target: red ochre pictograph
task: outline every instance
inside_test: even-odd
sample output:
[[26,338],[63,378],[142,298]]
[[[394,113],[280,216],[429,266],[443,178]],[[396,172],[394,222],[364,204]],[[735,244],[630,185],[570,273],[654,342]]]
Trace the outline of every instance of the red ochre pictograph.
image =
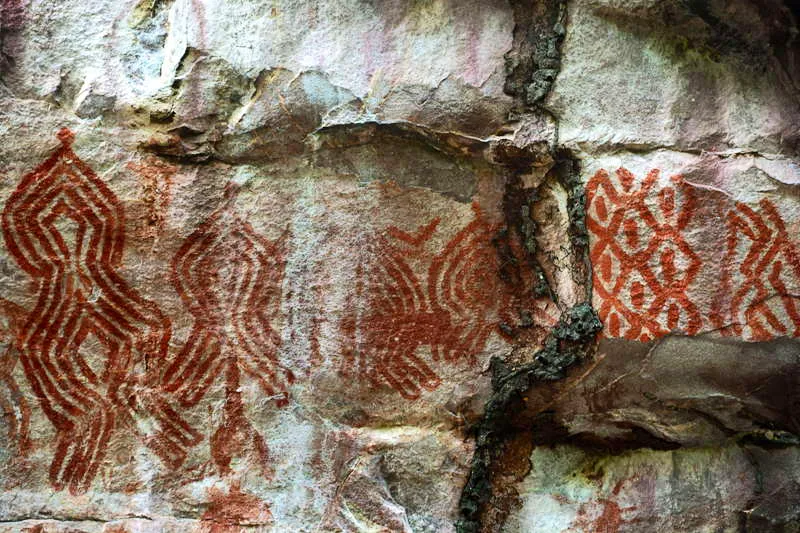
[[20,456],[24,457],[30,449],[30,409],[13,374],[18,358],[18,354],[14,345],[15,333],[25,315],[24,309],[4,298],[0,298],[0,316],[7,325],[7,329],[0,330],[0,341],[7,346],[0,356],[0,408],[8,429],[7,435],[9,444],[15,445]]
[[227,493],[213,487],[208,489],[210,500],[201,518],[200,533],[241,533],[243,523],[254,527],[272,524],[272,516],[268,504],[254,495],[242,491],[238,481],[232,484]]
[[644,519],[637,517],[625,518],[625,514],[643,510],[638,506],[630,506],[622,507],[619,501],[621,492],[629,483],[633,486],[627,488],[637,488],[642,485],[646,492],[636,496],[641,496],[643,503],[650,504],[645,507],[647,512],[653,507],[652,503],[655,499],[653,492],[655,484],[646,480],[639,479],[635,477],[623,479],[617,482],[608,498],[599,498],[595,501],[584,502],[579,505],[576,518],[570,529],[577,531],[583,531],[609,533],[618,533],[626,524],[639,523]]
[[9,199],[2,214],[2,225],[8,252],[35,281],[37,301],[17,333],[15,343],[26,377],[46,416],[58,431],[49,477],[56,490],[67,488],[73,493],[86,492],[104,458],[113,431],[134,427],[133,414],[149,428],[144,441],[170,466],[179,466],[186,454],[186,449],[199,441],[199,436],[171,406],[167,395],[152,387],[165,363],[171,324],[152,302],[144,299],[119,275],[124,243],[124,217],[122,205],[114,194],[72,150],[73,133],[63,128],[58,135],[62,145],[44,163],[24,177]]
[[[392,227],[376,237],[376,242],[368,255],[369,263],[358,268],[356,296],[361,308],[355,311],[351,300],[350,316],[343,323],[343,332],[352,344],[345,350],[342,373],[346,376],[367,378],[374,386],[387,385],[408,399],[418,398],[423,390],[434,390],[441,380],[427,362],[420,349],[427,346],[434,361],[453,362],[461,359],[473,362],[484,348],[490,334],[498,329],[499,317],[508,307],[509,297],[498,275],[497,253],[491,242],[498,229],[484,221],[476,205],[476,218],[455,235],[442,252],[431,259],[426,259],[424,248],[441,221],[437,218],[411,234]],[[408,259],[428,264],[427,279],[419,279]]]
[[593,268],[593,286],[595,303],[604,326],[603,335],[607,337],[621,337],[631,340],[648,341],[674,331],[692,335],[699,331],[703,323],[699,310],[686,293],[703,264],[684,237],[683,232],[690,221],[696,204],[692,189],[686,186],[681,176],[672,176],[670,186],[658,187],[659,170],[651,170],[638,187],[635,177],[626,169],[620,168],[613,179],[605,170],[598,171],[587,184],[587,226],[592,236],[591,257]]
[[722,288],[730,297],[730,315],[726,317],[716,313],[712,319],[717,327],[725,327],[723,334],[739,336],[755,341],[765,341],[781,336],[800,337],[800,302],[797,296],[797,288],[800,283],[800,255],[797,248],[791,241],[784,222],[774,204],[769,199],[761,199],[758,210],[740,202],[727,214],[727,255],[723,273]]
[[229,473],[232,459],[245,453],[252,454],[263,468],[268,471],[268,449],[264,439],[247,420],[240,386],[243,378],[254,380],[263,392],[281,407],[288,402],[288,388],[294,379],[292,372],[278,364],[277,353],[281,340],[274,324],[280,316],[281,290],[285,267],[286,235],[272,242],[255,232],[250,224],[234,214],[230,205],[234,197],[230,188],[226,203],[206,220],[182,245],[172,263],[172,282],[195,320],[187,341],[167,372],[166,388],[180,399],[181,404],[188,407],[197,404],[219,378],[223,378],[226,398],[222,423],[211,438],[212,457],[221,473]]

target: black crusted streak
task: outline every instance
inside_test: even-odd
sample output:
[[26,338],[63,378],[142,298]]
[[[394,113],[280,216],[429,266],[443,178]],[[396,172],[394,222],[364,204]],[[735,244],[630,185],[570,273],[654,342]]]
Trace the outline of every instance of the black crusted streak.
[[493,394],[487,402],[484,417],[475,429],[476,437],[476,449],[469,478],[461,496],[460,507],[462,518],[457,524],[457,532],[462,533],[476,533],[481,531],[481,514],[492,494],[491,478],[492,466],[503,443],[515,429],[511,426],[512,414],[521,410],[524,394],[537,382],[553,381],[563,378],[567,369],[583,359],[593,346],[596,334],[603,328],[599,318],[589,303],[581,303],[565,312],[546,340],[545,345],[535,356],[532,362],[516,368],[510,368],[498,358],[493,358],[491,362]]
[[545,99],[561,67],[561,45],[565,35],[566,5],[565,0],[510,0],[514,11],[515,24],[512,50],[505,55],[506,79],[504,89],[507,94],[517,97],[528,106],[535,106]]

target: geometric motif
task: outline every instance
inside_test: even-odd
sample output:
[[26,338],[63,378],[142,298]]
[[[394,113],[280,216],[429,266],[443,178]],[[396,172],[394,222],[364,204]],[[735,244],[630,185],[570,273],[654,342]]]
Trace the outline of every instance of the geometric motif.
[[154,303],[141,297],[117,272],[122,262],[125,223],[122,205],[114,194],[71,149],[73,134],[65,128],[57,134],[62,144],[44,163],[23,178],[6,205],[1,218],[4,236],[9,253],[34,280],[38,300],[19,329],[15,343],[26,376],[45,414],[57,430],[56,448],[48,477],[57,491],[67,487],[72,493],[86,492],[103,460],[112,431],[135,427],[132,414],[148,421],[145,442],[171,467],[182,463],[188,447],[196,443],[200,436],[171,408],[168,396],[155,386],[165,363],[171,324]]
[[670,186],[658,186],[659,170],[652,170],[636,189],[634,175],[621,167],[613,180],[605,170],[598,171],[587,184],[587,227],[592,236],[590,255],[593,267],[593,281],[594,301],[604,325],[603,336],[648,341],[672,332],[680,332],[690,335],[697,333],[703,324],[697,306],[688,298],[687,291],[702,266],[700,259],[684,238],[683,231],[689,223],[695,209],[695,197],[692,189],[686,185],[681,176],[672,176]]
[[256,461],[268,471],[268,453],[265,441],[246,418],[240,385],[243,376],[254,380],[267,397],[275,400],[277,406],[288,404],[288,388],[294,379],[293,373],[279,364],[277,359],[280,337],[272,324],[280,318],[281,291],[285,267],[285,235],[271,242],[255,232],[249,224],[231,213],[230,207],[233,197],[229,188],[226,203],[214,213],[185,241],[172,262],[172,282],[194,318],[194,324],[185,344],[166,373],[166,389],[178,397],[183,406],[196,405],[216,380],[223,376],[226,398],[222,423],[211,438],[211,452],[220,473],[228,473],[233,457],[248,453],[255,455]]
[[[442,252],[429,260],[423,250],[440,222],[438,217],[411,234],[392,227],[376,237],[374,244],[368,248],[369,265],[359,265],[355,296],[362,305],[353,310],[354,301],[350,301],[350,315],[342,324],[343,333],[352,343],[344,353],[342,373],[346,376],[366,379],[375,386],[388,385],[406,399],[417,399],[423,390],[434,390],[440,383],[440,379],[425,360],[420,348],[427,348],[434,361],[476,360],[492,331],[499,331],[500,315],[507,309],[509,297],[498,274],[498,256],[491,242],[498,229],[484,221],[475,205],[476,218],[454,236]],[[409,260],[428,265],[427,279],[419,279]]]
[[[760,202],[760,213],[739,201],[726,217],[728,231],[726,264],[723,273],[723,287],[732,297],[728,323],[732,325],[723,332],[728,335],[736,335],[755,341],[765,341],[780,336],[800,337],[800,303],[798,303],[797,288],[800,281],[800,253],[790,240],[785,224],[773,203],[763,198]],[[731,287],[736,266],[743,277],[736,288]],[[717,328],[722,325],[717,316]]]

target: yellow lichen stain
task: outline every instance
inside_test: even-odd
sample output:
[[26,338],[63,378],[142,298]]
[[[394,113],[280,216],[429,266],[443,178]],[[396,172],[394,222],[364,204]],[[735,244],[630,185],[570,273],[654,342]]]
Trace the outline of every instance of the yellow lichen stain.
[[140,0],[132,9],[128,21],[130,28],[135,28],[142,24],[145,20],[151,16],[155,7],[156,0]]
[[409,10],[404,20],[406,26],[411,33],[421,33],[419,34],[440,32],[448,27],[450,23],[450,17],[445,3],[441,0],[416,0],[411,2]]

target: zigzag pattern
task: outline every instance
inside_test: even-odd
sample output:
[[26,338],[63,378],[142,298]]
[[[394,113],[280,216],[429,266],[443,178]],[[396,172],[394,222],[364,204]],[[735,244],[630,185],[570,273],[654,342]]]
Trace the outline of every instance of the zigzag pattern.
[[288,388],[294,379],[293,373],[279,364],[277,359],[280,337],[273,326],[280,313],[281,289],[285,264],[285,236],[273,242],[258,235],[248,223],[231,214],[230,206],[226,203],[186,239],[172,262],[172,282],[196,320],[186,343],[166,373],[166,389],[177,396],[184,406],[196,405],[218,378],[224,376],[226,399],[223,423],[211,438],[212,455],[221,472],[228,472],[232,458],[248,450],[253,451],[266,470],[267,445],[246,418],[240,390],[242,375],[255,380],[263,392],[282,406],[288,402]]
[[[9,253],[36,282],[37,303],[27,316],[16,340],[24,372],[42,408],[58,432],[55,455],[50,467],[50,480],[56,489],[68,488],[72,493],[86,492],[104,457],[110,436],[119,426],[120,419],[135,413],[150,420],[155,430],[145,437],[148,444],[172,467],[181,463],[188,447],[198,442],[198,434],[177,414],[161,391],[145,386],[165,361],[171,326],[153,302],[143,299],[117,272],[122,260],[124,241],[124,216],[122,206],[113,193],[71,149],[72,133],[65,129],[58,133],[62,145],[38,168],[24,177],[9,199],[1,216],[4,236]],[[102,368],[93,368],[81,349],[92,338],[105,356]],[[149,367],[147,375],[137,375],[136,366]]]

